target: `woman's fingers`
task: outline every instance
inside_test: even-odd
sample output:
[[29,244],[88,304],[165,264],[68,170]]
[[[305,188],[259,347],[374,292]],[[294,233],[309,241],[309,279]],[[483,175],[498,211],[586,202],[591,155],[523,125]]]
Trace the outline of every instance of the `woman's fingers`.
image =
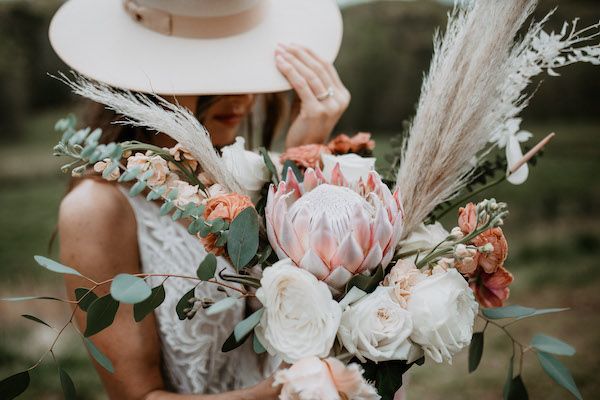
[[283,46],[278,49],[278,53],[304,78],[316,98],[325,93],[327,93],[328,89],[331,85],[323,79],[324,77],[305,63],[301,59],[298,55],[297,52],[289,51]]
[[306,54],[310,56],[310,58],[319,64],[326,72],[331,80],[331,82],[339,88],[345,88],[333,64],[328,62],[324,60],[319,56],[311,49],[306,47],[302,47],[302,49]]
[[286,78],[298,95],[302,103],[308,104],[317,102],[316,96],[311,89],[307,81],[297,70],[297,69],[280,54],[276,54],[276,63],[279,70]]
[[335,85],[330,75],[319,59],[317,59],[304,48],[297,45],[280,45],[290,54],[291,54],[304,69],[309,71],[312,75],[317,77],[322,83],[325,90],[315,93],[318,95],[327,91],[331,87]]

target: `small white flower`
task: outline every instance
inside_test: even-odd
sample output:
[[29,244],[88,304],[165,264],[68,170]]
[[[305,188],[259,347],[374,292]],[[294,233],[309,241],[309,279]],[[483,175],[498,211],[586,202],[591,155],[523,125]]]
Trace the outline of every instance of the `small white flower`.
[[344,176],[348,181],[350,183],[358,182],[360,178],[366,180],[370,171],[375,170],[375,158],[360,157],[356,154],[351,153],[338,156],[322,153],[321,158],[324,166],[323,173],[328,180],[330,180],[332,175],[333,170],[338,162]]
[[253,201],[257,201],[264,184],[270,180],[270,173],[267,168],[262,157],[254,152],[245,150],[245,139],[238,136],[233,144],[222,148],[222,158],[226,167],[232,174],[239,183],[243,189],[247,190]]
[[367,359],[377,362],[392,360],[409,360],[413,346],[409,339],[413,327],[411,314],[392,298],[394,287],[379,286],[374,292],[363,297],[355,303],[347,307],[343,312],[337,337],[345,348],[363,362]]
[[256,293],[256,297],[263,305],[265,309],[260,322],[255,331],[260,341],[271,354],[281,356],[285,362],[292,363],[300,359],[312,356],[325,357],[330,353],[339,325],[342,312],[339,303],[334,300],[328,287],[324,282],[319,281],[310,272],[297,267],[290,259],[284,259],[265,269],[261,281],[261,286]]
[[432,275],[418,283],[412,288],[408,303],[408,311],[412,314],[413,326],[412,341],[422,346],[426,354],[436,362],[440,363],[445,360],[450,363],[454,354],[470,344],[473,331],[473,326],[478,307],[473,294],[466,281],[456,269],[445,270],[441,268],[435,268]]

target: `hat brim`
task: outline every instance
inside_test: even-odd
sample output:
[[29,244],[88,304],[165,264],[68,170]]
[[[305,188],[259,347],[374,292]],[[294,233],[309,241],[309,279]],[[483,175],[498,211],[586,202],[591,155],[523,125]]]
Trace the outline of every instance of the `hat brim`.
[[332,62],[338,53],[342,36],[342,21],[339,9],[334,0],[269,0],[271,5],[263,21],[251,30],[234,36],[214,39],[194,39],[162,35],[134,22],[122,8],[121,0],[69,0],[57,11],[50,25],[49,34],[51,44],[61,59],[72,68],[83,75],[119,88],[148,93],[186,95],[265,93],[288,90],[292,87],[275,66],[274,53],[277,43],[296,43],[309,47],[324,59]]

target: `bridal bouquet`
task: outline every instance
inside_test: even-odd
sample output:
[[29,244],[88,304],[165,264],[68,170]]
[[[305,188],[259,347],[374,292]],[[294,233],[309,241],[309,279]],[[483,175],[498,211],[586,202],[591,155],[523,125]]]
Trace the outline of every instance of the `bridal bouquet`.
[[[76,129],[72,116],[58,122],[56,128],[63,133],[54,154],[73,159],[63,167],[75,176],[93,173],[130,186],[130,194],[160,203],[160,213],[182,221],[208,252],[194,276],[163,276],[195,282],[173,310],[183,320],[201,312],[214,315],[252,297],[259,301],[252,314],[238,324],[221,348],[229,352],[250,339],[256,352],[279,357],[286,366],[275,373],[275,384],[282,385],[281,399],[392,399],[402,384],[402,375],[416,364],[451,362],[455,354],[469,346],[469,372],[475,371],[482,357],[485,331],[492,326],[504,332],[513,345],[504,391],[504,399],[523,399],[528,397],[522,377],[522,357],[533,352],[548,375],[577,398],[582,398],[569,372],[556,356],[572,356],[576,350],[559,339],[537,333],[528,344],[516,340],[507,327],[523,319],[565,309],[539,309],[507,304],[513,277],[507,267],[508,243],[501,228],[508,216],[507,204],[492,199],[469,203],[474,196],[506,180],[517,185],[527,180],[528,164],[552,138],[551,134],[523,155],[521,145],[532,135],[520,129],[520,114],[530,97],[523,93],[534,76],[576,62],[600,63],[600,46],[580,45],[600,35],[600,24],[578,31],[574,22],[559,33],[547,33],[542,29],[547,18],[531,25],[524,36],[515,43],[515,36],[535,6],[534,0],[484,0],[466,8],[458,8],[451,14],[444,38],[436,37],[434,56],[413,121],[386,158],[389,165],[376,171],[370,134],[339,135],[326,145],[315,144],[292,148],[278,156],[261,148],[258,152],[246,151],[243,137],[218,153],[213,150],[209,135],[189,111],[160,99],[118,90],[76,76],[75,82],[62,78],[77,93],[103,104],[128,118],[127,123],[167,133],[179,143],[174,148],[160,148],[137,142],[99,144],[100,130]],[[87,312],[87,325],[82,336],[93,358],[110,372],[114,369],[110,361],[88,338],[111,325],[120,303],[134,304],[134,316],[138,322],[162,304],[166,294],[163,286],[150,287],[147,278],[156,274],[121,275],[101,283],[87,277],[91,287],[76,289],[77,307]],[[27,388],[30,372],[33,367],[0,382],[2,398],[15,398]],[[220,285],[228,296],[220,300],[195,298],[195,287],[206,284]],[[43,267],[59,273],[81,275],[76,269],[37,255],[36,260]],[[225,257],[235,268],[235,274],[217,270],[216,256]],[[438,219],[459,207],[456,222],[446,229]],[[74,393],[73,384],[65,370],[59,369],[65,393]],[[110,284],[110,294],[97,298],[94,288]],[[46,323],[37,317],[25,316],[37,322]]]

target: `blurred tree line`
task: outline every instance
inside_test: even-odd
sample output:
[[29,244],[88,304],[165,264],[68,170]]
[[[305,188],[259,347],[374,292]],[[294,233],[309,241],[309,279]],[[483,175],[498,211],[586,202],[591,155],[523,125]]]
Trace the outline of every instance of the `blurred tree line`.
[[[432,48],[432,34],[436,26],[445,27],[448,7],[431,0],[418,0],[413,2],[385,1],[351,7],[344,10],[345,30],[343,45],[337,64],[341,76],[353,95],[352,104],[340,124],[342,129],[396,131],[401,129],[402,122],[413,114],[424,72],[428,69]],[[73,99],[66,88],[46,74],[68,70],[51,49],[47,35],[48,26],[52,15],[61,3],[61,0],[2,0],[0,4],[0,141],[17,140],[21,134],[23,123],[31,112],[68,103]],[[565,75],[558,79],[544,77],[548,82],[539,89],[534,102],[528,111],[528,117],[539,119],[552,118],[559,114],[562,118],[579,119],[600,116],[600,82],[598,69],[588,65],[568,67],[561,72]],[[581,17],[581,24],[592,24],[600,19],[598,0],[543,0],[535,15],[538,19],[555,6],[560,6],[548,26],[559,31],[561,21]]]

